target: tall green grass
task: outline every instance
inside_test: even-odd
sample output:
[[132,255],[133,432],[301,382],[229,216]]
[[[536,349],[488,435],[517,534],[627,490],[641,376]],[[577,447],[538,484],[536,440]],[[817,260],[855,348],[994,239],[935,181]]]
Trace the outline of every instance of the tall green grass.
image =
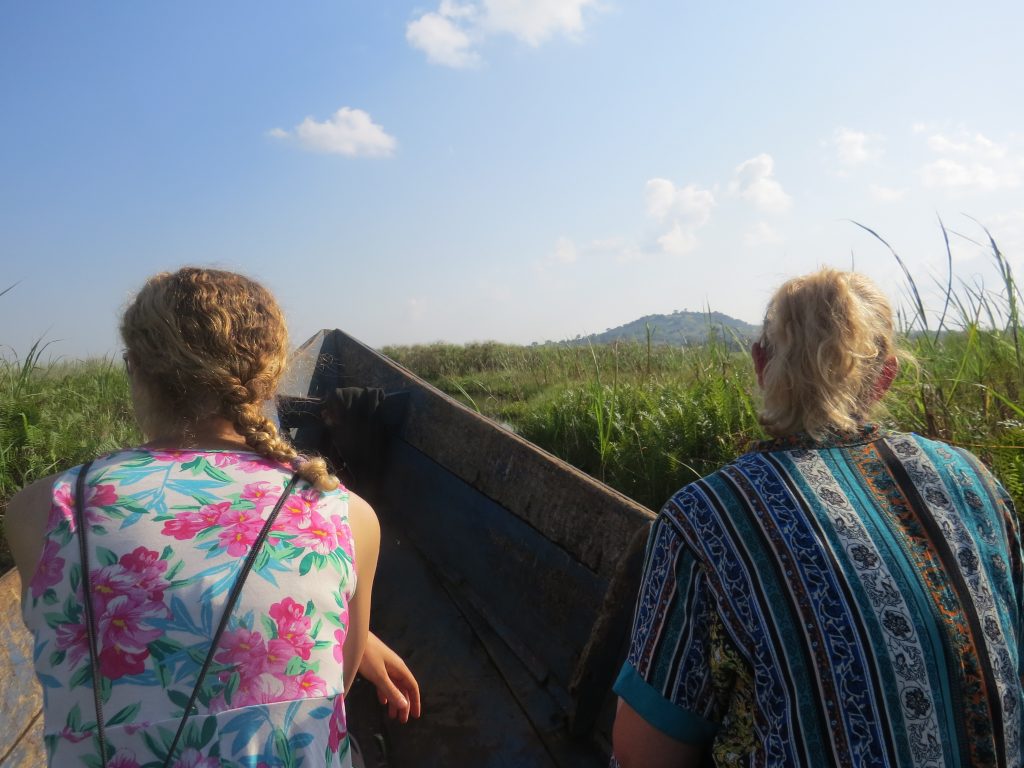
[[[520,347],[491,343],[384,348],[386,354],[479,411],[506,423],[530,440],[651,507],[656,508],[680,486],[707,473],[744,451],[752,440],[763,436],[758,423],[756,384],[748,357],[728,335],[718,332],[702,347],[673,347],[642,342],[593,347],[566,345]],[[902,345],[914,362],[904,366],[887,400],[886,426],[967,446],[992,468],[1024,510],[1024,368],[1020,310],[1024,300],[1009,261],[986,230],[986,243],[1002,283],[989,288],[955,279],[948,231],[940,222],[946,244],[948,274],[941,284],[942,306],[935,312],[928,311],[917,282],[895,250],[890,249],[906,275],[908,300],[898,311]]]
[[0,359],[0,573],[10,566],[10,560],[2,534],[7,501],[15,492],[34,481],[109,451],[140,442],[132,411],[127,378],[121,364],[105,360],[80,362],[42,361],[46,346],[36,343],[23,358]]
[[[572,345],[442,344],[384,348],[385,353],[476,410],[506,424],[530,440],[654,509],[680,486],[711,471],[742,452],[752,440],[763,436],[757,420],[756,384],[747,354],[738,350],[738,341],[720,330],[705,345],[685,347],[654,344],[649,333],[646,341],[598,346]],[[1009,262],[986,231],[986,242],[1002,283],[989,288],[955,279],[946,229],[948,273],[942,283],[943,307],[929,313],[914,277],[893,250],[906,276],[909,299],[898,312],[903,344],[917,361],[904,367],[888,399],[887,425],[941,439],[970,448],[990,465],[1024,511],[1024,340],[1021,329],[1022,294]],[[37,344],[23,357],[0,358],[0,528],[7,499],[20,488],[41,477],[140,440],[131,411],[127,379],[121,365],[107,360],[79,362],[42,361],[46,348]],[[11,565],[0,536],[0,571]]]

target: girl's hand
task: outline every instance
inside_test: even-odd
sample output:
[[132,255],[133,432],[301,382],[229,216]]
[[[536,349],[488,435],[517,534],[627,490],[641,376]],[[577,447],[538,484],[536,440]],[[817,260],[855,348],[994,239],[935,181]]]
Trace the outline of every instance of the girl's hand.
[[417,681],[401,657],[378,638],[373,632],[369,632],[364,653],[358,670],[359,674],[375,686],[380,704],[387,706],[389,717],[404,723],[408,721],[409,717],[418,718],[421,712],[420,693]]

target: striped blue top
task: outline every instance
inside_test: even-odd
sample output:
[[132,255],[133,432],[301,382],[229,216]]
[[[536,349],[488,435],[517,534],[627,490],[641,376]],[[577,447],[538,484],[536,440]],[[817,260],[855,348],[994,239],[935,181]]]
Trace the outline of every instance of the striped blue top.
[[615,691],[652,725],[680,741],[708,744],[718,766],[1022,766],[1024,602],[1020,524],[1007,493],[971,453],[912,434],[885,434],[868,427],[821,442],[799,437],[766,442],[715,473],[683,488],[665,505],[651,532],[628,658],[615,685]]

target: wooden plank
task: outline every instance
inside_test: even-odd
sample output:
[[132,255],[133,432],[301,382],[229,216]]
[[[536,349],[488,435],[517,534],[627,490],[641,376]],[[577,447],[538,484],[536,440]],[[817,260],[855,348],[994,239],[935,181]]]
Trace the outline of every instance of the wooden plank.
[[321,368],[338,370],[337,386],[376,386],[391,392],[402,390],[409,392],[410,401],[406,418],[398,436],[530,525],[604,579],[610,579],[624,548],[636,531],[654,519],[653,512],[486,418],[480,416],[396,364],[338,330],[323,334]]
[[17,570],[12,570],[0,577],[0,714],[0,764],[15,766],[41,765],[45,763],[42,750],[42,694],[34,673],[32,636],[24,625],[21,614],[21,583]]
[[[388,451],[381,516],[403,528],[428,560],[488,615],[514,651],[520,645],[528,649],[523,662],[537,673],[539,685],[548,674],[554,678],[549,682],[567,692],[570,678],[602,604],[607,583],[529,525],[405,443],[394,440]],[[540,661],[543,671],[538,672],[531,655]]]
[[41,711],[36,716],[21,739],[5,756],[0,754],[0,768],[38,768],[47,764],[47,759],[43,742],[43,717]]
[[[392,768],[440,768],[450,766],[472,766],[482,768],[555,768],[566,764],[554,759],[463,612],[451,600],[437,574],[401,531],[383,521],[381,555],[374,593],[371,628],[404,658],[420,682],[423,699],[423,717],[403,725],[388,721],[382,715],[371,686],[359,680],[346,698],[349,726],[360,743],[367,766],[388,766]],[[607,758],[600,755],[586,764],[595,768],[607,764]]]

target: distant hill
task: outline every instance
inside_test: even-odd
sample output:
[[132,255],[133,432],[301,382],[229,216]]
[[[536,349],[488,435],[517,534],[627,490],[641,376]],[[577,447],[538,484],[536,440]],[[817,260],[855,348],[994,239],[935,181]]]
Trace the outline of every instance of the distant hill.
[[731,340],[734,333],[745,341],[752,341],[760,335],[761,328],[718,312],[694,312],[685,310],[671,313],[649,315],[603,332],[573,339],[570,343],[589,343],[600,344],[621,341],[633,341],[646,342],[649,327],[654,343],[679,345],[698,344],[706,341],[710,332],[723,333]]

